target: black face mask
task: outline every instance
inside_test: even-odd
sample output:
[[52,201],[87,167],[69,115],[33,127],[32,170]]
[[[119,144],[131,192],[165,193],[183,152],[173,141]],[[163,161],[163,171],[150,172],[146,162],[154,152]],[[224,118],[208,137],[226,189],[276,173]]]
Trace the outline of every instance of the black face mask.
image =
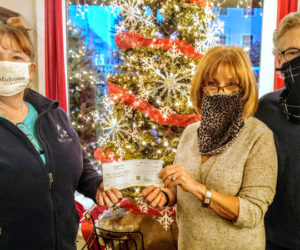
[[281,68],[277,68],[276,71],[280,71],[283,74],[284,78],[285,89],[280,97],[280,107],[282,112],[286,114],[288,120],[295,121],[300,121],[300,57],[297,57],[292,60],[284,63]]

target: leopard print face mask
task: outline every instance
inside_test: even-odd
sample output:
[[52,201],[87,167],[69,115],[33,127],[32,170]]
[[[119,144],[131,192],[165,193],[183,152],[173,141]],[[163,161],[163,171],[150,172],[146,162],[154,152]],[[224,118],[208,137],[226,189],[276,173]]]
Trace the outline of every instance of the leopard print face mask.
[[208,155],[213,155],[221,153],[230,145],[233,143],[244,124],[242,117],[243,106],[242,97],[241,91],[230,94],[225,94],[221,93],[213,94],[204,93],[202,102],[201,113],[201,117],[200,126],[197,131],[198,135],[198,140],[199,150],[201,154]]

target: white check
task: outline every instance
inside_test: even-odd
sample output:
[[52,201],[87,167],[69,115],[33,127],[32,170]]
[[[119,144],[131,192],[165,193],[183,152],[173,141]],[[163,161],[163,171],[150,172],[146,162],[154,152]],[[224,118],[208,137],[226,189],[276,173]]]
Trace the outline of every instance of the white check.
[[162,181],[159,177],[159,173],[161,172],[162,168],[162,161],[158,160],[128,160],[124,161],[111,163],[106,163],[102,164],[103,179],[104,185],[104,189],[106,190],[113,187],[120,189],[126,188],[134,186],[150,186],[148,185],[162,186]]

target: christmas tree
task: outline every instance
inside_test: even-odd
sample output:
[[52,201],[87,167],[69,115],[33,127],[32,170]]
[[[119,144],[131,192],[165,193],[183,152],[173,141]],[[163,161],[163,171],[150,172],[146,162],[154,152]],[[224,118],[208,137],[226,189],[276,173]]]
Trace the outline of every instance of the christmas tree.
[[119,18],[116,28],[115,42],[120,50],[114,52],[123,60],[123,64],[117,65],[116,74],[109,75],[107,82],[108,86],[108,95],[101,102],[107,107],[105,113],[95,112],[95,119],[99,121],[102,132],[99,137],[98,143],[104,156],[122,159],[161,159],[164,165],[172,164],[181,133],[186,126],[199,120],[199,116],[194,114],[189,97],[191,79],[202,56],[209,48],[215,46],[218,42],[218,33],[222,32],[223,24],[217,20],[212,11],[212,6],[209,1],[195,0],[174,0],[170,1],[152,0],[112,0],[104,4],[109,5],[114,13],[118,12]]
[[82,34],[82,28],[73,27],[70,19],[67,23],[67,35],[68,39],[67,56],[68,59],[67,66],[69,89],[69,100],[70,118],[73,126],[78,133],[83,147],[86,151],[90,159],[93,159],[93,153],[97,145],[96,143],[99,126],[94,119],[93,113],[97,110],[101,113],[101,106],[97,105],[96,98],[101,98],[101,91],[99,92],[95,87],[96,83],[99,83],[101,75],[97,72],[93,64],[94,50],[89,45],[85,44],[86,36]]

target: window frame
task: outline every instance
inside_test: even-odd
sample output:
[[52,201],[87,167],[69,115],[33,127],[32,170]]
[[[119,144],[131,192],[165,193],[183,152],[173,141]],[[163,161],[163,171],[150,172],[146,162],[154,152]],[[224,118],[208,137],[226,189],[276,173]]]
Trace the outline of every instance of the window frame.
[[[260,97],[269,92],[273,91],[274,87],[275,58],[272,52],[273,47],[273,43],[272,39],[274,30],[276,29],[277,15],[278,2],[273,0],[264,0],[264,5],[262,25],[261,49],[260,54],[260,65],[259,84],[258,89],[259,87],[259,97]],[[272,6],[272,8],[268,8],[265,6]]]

